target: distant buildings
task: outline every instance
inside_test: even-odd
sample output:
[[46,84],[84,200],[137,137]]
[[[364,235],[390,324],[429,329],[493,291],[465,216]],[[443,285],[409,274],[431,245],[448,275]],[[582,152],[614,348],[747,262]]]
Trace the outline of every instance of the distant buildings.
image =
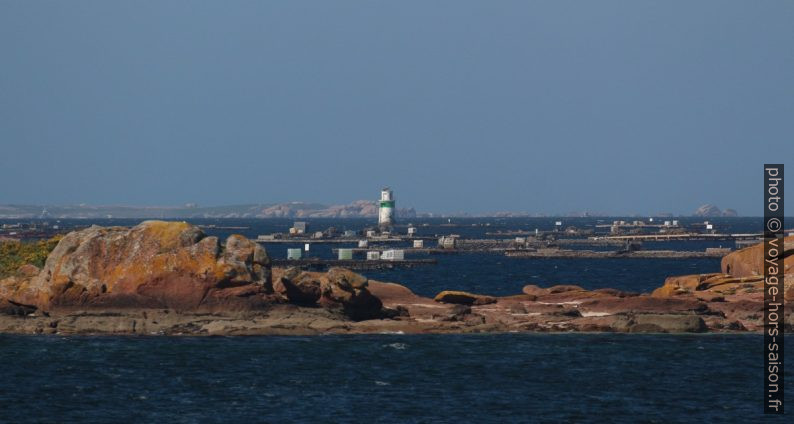
[[291,235],[305,234],[306,232],[307,226],[306,222],[301,221],[297,222],[294,222],[293,228],[292,226],[289,231]]

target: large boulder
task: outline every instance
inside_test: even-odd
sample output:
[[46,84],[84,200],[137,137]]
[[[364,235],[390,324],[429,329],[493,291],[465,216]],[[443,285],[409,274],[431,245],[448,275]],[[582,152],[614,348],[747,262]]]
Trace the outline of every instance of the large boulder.
[[[733,252],[723,257],[721,264],[722,272],[737,277],[748,277],[752,276],[763,275],[764,251],[762,242],[755,245]],[[787,273],[791,272],[794,265],[794,236],[789,236],[784,239],[784,251],[783,249],[785,272]]]
[[323,276],[319,273],[302,272],[300,269],[294,267],[288,269],[273,282],[274,291],[291,303],[303,306],[316,306],[322,294],[322,288],[323,282],[319,281]]
[[181,310],[214,309],[248,309],[261,307],[267,303],[265,298],[272,290],[270,278],[270,260],[262,247],[241,236],[230,236],[222,248],[217,237],[208,237],[198,228],[184,222],[147,221],[131,228],[94,226],[67,234],[49,255],[41,272],[34,277],[7,282],[0,290],[7,299],[17,304],[30,305],[42,309],[79,307],[128,308],[171,308]]
[[273,283],[274,291],[291,303],[306,306],[319,306],[333,310],[339,310],[352,319],[358,320],[382,318],[384,313],[382,301],[367,290],[368,281],[365,277],[343,268],[331,268],[327,273],[309,272],[304,272],[294,268],[289,268]]

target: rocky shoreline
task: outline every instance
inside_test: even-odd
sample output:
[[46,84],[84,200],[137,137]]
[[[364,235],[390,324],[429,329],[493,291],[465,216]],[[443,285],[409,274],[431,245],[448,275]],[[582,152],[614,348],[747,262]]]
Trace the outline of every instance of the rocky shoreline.
[[[372,281],[347,269],[334,268],[325,273],[275,268],[262,247],[241,236],[231,236],[223,243],[186,223],[147,221],[133,228],[95,227],[67,234],[49,255],[42,270],[26,264],[13,276],[0,280],[0,333],[37,334],[202,335],[295,335],[397,333],[584,332],[679,333],[726,332],[760,332],[763,326],[763,280],[759,277],[761,246],[753,246],[723,257],[721,273],[671,277],[651,294],[629,293],[611,289],[587,290],[577,286],[561,285],[544,288],[530,285],[514,296],[495,297],[455,291],[443,291],[434,298],[420,297],[401,284]],[[786,240],[786,272],[794,263],[793,237]],[[786,301],[794,299],[791,277],[786,279]],[[786,327],[789,332],[794,325],[791,312],[787,310]]]

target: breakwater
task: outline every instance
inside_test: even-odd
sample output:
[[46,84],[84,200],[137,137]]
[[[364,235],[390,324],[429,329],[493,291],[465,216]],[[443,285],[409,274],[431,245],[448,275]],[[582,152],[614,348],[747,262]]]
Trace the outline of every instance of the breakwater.
[[390,260],[359,260],[355,259],[349,260],[313,258],[305,258],[303,259],[276,259],[272,261],[274,266],[287,267],[296,267],[304,269],[319,270],[327,269],[333,267],[341,267],[358,270],[389,269],[400,267],[404,267],[408,268],[425,265],[433,265],[438,262],[434,259],[411,259],[388,261]]
[[731,251],[728,249],[708,249],[704,251],[644,250],[634,251],[604,251],[582,250],[554,249],[542,249],[532,250],[516,249],[514,250],[506,250],[505,255],[510,257],[527,258],[561,258],[586,259],[601,258],[605,259],[616,258],[659,259],[679,259],[702,258],[719,258]]

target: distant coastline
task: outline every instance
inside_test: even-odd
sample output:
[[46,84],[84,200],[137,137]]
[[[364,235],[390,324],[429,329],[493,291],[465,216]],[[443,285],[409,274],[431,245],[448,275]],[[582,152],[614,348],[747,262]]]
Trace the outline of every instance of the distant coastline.
[[[0,219],[143,219],[208,218],[228,219],[241,218],[289,218],[300,219],[323,218],[376,218],[378,214],[378,201],[359,200],[343,205],[330,205],[308,202],[295,202],[208,206],[189,204],[178,206],[97,205],[82,204],[74,205],[26,205],[10,204],[0,205]],[[658,212],[649,214],[627,213],[623,214],[589,211],[577,211],[555,214],[536,213],[516,211],[497,211],[481,213],[456,212],[448,213],[419,212],[414,207],[396,209],[397,218],[476,218],[487,217],[491,218],[548,217],[651,217],[666,218],[694,216],[707,218],[714,217],[733,217],[742,216],[732,209],[721,210],[713,205],[707,204],[700,207],[691,214],[675,214],[668,212]]]

